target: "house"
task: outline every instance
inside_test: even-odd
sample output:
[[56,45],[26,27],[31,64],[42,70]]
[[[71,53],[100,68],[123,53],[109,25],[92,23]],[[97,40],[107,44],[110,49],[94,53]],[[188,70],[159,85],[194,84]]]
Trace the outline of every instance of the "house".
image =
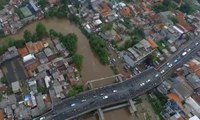
[[54,80],[53,87],[57,98],[64,98],[66,96],[64,96],[62,87],[57,80]]
[[176,94],[181,100],[184,100],[190,96],[193,92],[192,88],[189,86],[187,86],[181,82],[177,82],[173,83],[171,92]]
[[198,76],[193,73],[192,73],[188,75],[187,74],[186,79],[188,80],[189,86],[190,84],[192,88],[195,89],[200,88],[200,80]]
[[192,97],[188,97],[185,101],[185,103],[189,105],[191,108],[192,106],[192,112],[193,110],[195,114],[196,112],[199,116],[200,114],[200,106]]
[[189,118],[189,120],[200,120],[198,116],[197,118],[196,114],[195,116]]
[[172,16],[172,12],[170,11],[166,11],[164,12],[160,12],[159,15],[162,22],[163,23],[167,25],[173,25],[173,23],[169,17],[170,16]]
[[4,120],[4,113],[1,109],[0,112],[0,120]]
[[99,10],[100,15],[104,18],[108,16],[111,10],[107,2],[104,1],[100,3],[98,8]]
[[30,54],[31,53],[38,53],[40,51],[44,48],[44,45],[42,41],[38,41],[34,43],[30,41],[31,42],[26,43],[26,46]]
[[29,52],[27,48],[25,47],[21,48],[18,49],[18,53],[19,53],[21,57],[23,57],[29,54]]
[[40,52],[34,55],[39,59],[39,60],[41,64],[49,62],[48,61],[48,59],[43,51]]
[[131,9],[128,7],[122,7],[124,8],[120,9],[120,14],[124,17],[129,17],[131,14]]
[[127,64],[132,67],[134,67],[135,63],[133,59],[131,58],[130,58],[126,53],[123,57],[124,60],[126,64]]
[[158,46],[156,43],[153,39],[148,39],[148,41],[152,49],[156,49]]
[[51,61],[57,57],[55,55],[52,49],[51,51],[51,48],[48,48],[48,47],[44,49],[44,52],[47,57],[49,61]]
[[12,82],[11,85],[13,93],[16,93],[21,92],[21,89],[19,81],[14,81],[16,82]]

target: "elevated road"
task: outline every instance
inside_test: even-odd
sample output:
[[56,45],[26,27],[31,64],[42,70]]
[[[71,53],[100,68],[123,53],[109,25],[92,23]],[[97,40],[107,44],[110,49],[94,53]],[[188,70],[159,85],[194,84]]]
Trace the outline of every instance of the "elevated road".
[[52,111],[45,115],[45,120],[60,120],[76,118],[77,117],[84,114],[97,109],[101,107],[126,101],[132,98],[140,95],[148,91],[157,86],[162,82],[159,76],[157,75],[160,73],[153,68],[151,68],[136,76],[129,80],[127,80],[121,83],[117,83],[112,85],[96,89],[85,92],[75,97],[70,98],[63,101],[55,106],[54,107]]
[[45,120],[66,120],[72,119],[89,112],[95,110],[99,109],[98,108],[125,101],[138,96],[154,88],[160,84],[162,83],[162,78],[166,77],[177,68],[181,66],[197,53],[200,49],[200,40],[198,36],[196,39],[191,42],[182,49],[176,53],[165,63],[158,69],[151,68],[136,76],[135,76],[129,80],[100,88],[88,91],[85,92],[77,96],[64,100],[60,103],[54,106],[52,112],[51,110],[48,114],[44,114]]

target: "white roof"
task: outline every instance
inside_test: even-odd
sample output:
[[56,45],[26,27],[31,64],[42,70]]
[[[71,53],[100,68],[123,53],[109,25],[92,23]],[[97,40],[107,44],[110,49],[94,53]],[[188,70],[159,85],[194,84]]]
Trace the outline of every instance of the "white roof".
[[33,54],[29,54],[23,57],[23,62],[26,62],[33,59],[37,59],[36,58]]
[[[200,112],[200,107],[198,103],[193,99],[193,98],[189,97],[184,101],[191,106],[196,112]],[[191,120],[195,120],[197,119],[193,119]],[[197,120],[199,120],[198,118]]]
[[191,120],[200,120],[196,115],[190,118],[188,119]]
[[102,21],[99,19],[95,20],[94,23],[95,25],[99,25],[102,24]]
[[49,85],[50,79],[50,77],[49,76],[45,76],[45,84],[47,88],[51,85]]
[[172,27],[180,33],[183,34],[184,33],[181,29],[176,26],[174,26]]

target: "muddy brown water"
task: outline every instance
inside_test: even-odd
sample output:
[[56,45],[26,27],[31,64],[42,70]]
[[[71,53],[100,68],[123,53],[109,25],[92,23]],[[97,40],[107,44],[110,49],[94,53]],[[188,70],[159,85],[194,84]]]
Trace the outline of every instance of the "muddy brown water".
[[[84,83],[90,80],[96,79],[104,77],[111,76],[112,74],[112,72],[109,66],[105,66],[100,63],[98,59],[92,51],[90,47],[89,43],[87,39],[82,33],[79,28],[65,19],[58,19],[54,18],[54,19],[45,20],[45,19],[31,23],[28,25],[27,25],[16,34],[14,35],[9,36],[9,37],[17,39],[19,39],[23,38],[23,32],[26,30],[28,30],[34,33],[36,24],[40,22],[44,24],[45,25],[47,29],[53,29],[58,32],[60,32],[65,35],[66,34],[70,33],[74,33],[76,34],[78,38],[77,47],[77,53],[83,55],[84,57],[84,59],[81,73],[82,77],[82,80]],[[104,82],[106,82],[105,80]]]
[[[90,80],[106,77],[113,75],[113,74],[109,66],[102,65],[99,61],[95,54],[92,51],[90,47],[89,43],[87,39],[82,33],[78,27],[70,23],[68,20],[64,19],[59,19],[53,18],[55,19],[50,19],[48,20],[44,19],[39,21],[33,22],[28,25],[26,25],[23,29],[19,30],[19,32],[14,35],[8,36],[15,39],[19,39],[23,38],[23,32],[26,30],[28,30],[34,33],[36,24],[40,22],[44,24],[48,30],[50,29],[54,29],[55,31],[60,32],[65,35],[66,34],[70,33],[74,33],[76,34],[78,38],[77,47],[77,53],[83,55],[84,57],[84,59],[81,73],[82,77],[81,80],[85,83]],[[113,113],[111,112],[106,113],[105,116],[107,120],[131,120],[130,116],[131,115],[123,109],[119,110],[118,110]],[[102,81],[98,84],[107,84],[110,82],[103,80],[105,81]],[[96,118],[94,117],[90,117],[85,120],[96,120]],[[114,118],[115,115],[119,115],[115,117]],[[0,41],[2,42],[1,38]]]

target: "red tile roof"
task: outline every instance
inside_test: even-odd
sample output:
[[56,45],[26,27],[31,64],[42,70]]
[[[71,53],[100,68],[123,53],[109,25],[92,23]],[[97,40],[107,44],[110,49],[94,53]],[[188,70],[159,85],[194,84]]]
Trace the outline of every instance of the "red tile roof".
[[24,48],[19,48],[18,51],[19,53],[22,57],[29,54],[28,50],[25,46]]
[[148,41],[151,47],[154,49],[158,47],[156,43],[153,39],[148,39]]
[[125,17],[127,17],[131,15],[131,11],[129,7],[123,7],[120,11],[121,15]]

